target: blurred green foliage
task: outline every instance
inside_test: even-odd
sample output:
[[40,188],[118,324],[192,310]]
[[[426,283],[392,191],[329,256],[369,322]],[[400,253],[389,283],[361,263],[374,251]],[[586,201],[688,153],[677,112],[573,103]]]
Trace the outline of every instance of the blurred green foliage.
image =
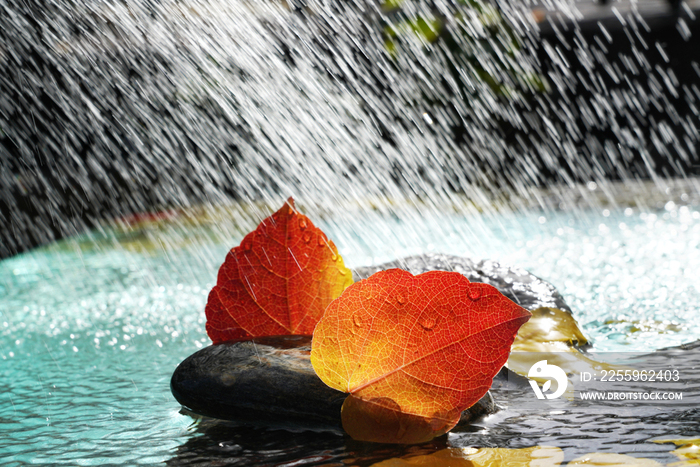
[[510,99],[520,95],[547,91],[548,85],[541,75],[529,71],[518,63],[518,53],[521,49],[520,41],[495,4],[473,0],[455,0],[449,14],[444,13],[444,8],[440,11],[421,0],[386,0],[380,5],[386,17],[383,32],[384,45],[389,55],[396,59],[401,52],[401,48],[418,39],[424,46],[447,52],[449,64],[456,78],[465,71],[488,86],[494,94]]

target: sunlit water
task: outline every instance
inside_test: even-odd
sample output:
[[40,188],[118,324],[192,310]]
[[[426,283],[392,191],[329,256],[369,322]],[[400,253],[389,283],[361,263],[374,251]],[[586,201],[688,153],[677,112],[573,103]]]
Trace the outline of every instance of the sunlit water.
[[[209,342],[204,331],[204,303],[228,248],[237,244],[245,233],[241,228],[220,232],[222,222],[183,222],[182,214],[171,223],[144,223],[134,230],[105,230],[5,260],[0,265],[0,374],[3,433],[0,449],[5,463],[77,463],[81,465],[152,464],[169,460],[178,465],[196,464],[199,434],[169,392],[169,379],[177,363]],[[608,210],[532,211],[528,214],[502,213],[485,221],[474,214],[433,212],[409,223],[377,213],[367,218],[329,214],[317,222],[335,242],[349,267],[374,264],[406,255],[432,251],[492,259],[525,268],[554,284],[561,291],[596,350],[648,351],[700,338],[697,318],[700,295],[695,272],[700,269],[700,212],[696,206],[668,203],[663,209],[642,211],[632,207]],[[246,462],[265,463],[320,455],[315,449],[276,445],[274,431],[210,431],[199,443],[219,439],[222,444],[206,455],[220,454]],[[402,454],[401,450],[355,452],[334,435],[300,435],[309,444],[314,439],[329,443],[330,458],[366,457],[365,462]],[[269,445],[262,451],[278,452],[267,457],[251,447],[223,449],[242,436],[241,445],[252,442],[245,433],[253,433]],[[490,426],[500,437],[512,432],[512,420],[502,427]],[[477,435],[455,435],[453,444],[463,439],[474,445]],[[562,447],[574,432],[561,437]],[[557,437],[547,436],[548,444],[556,444]]]

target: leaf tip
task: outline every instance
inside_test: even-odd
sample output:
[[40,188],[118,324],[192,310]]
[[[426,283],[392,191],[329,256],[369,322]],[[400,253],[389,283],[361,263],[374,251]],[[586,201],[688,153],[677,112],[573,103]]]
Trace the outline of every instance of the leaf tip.
[[295,202],[293,197],[291,195],[286,201],[285,206],[284,206],[288,212],[289,213],[296,212]]

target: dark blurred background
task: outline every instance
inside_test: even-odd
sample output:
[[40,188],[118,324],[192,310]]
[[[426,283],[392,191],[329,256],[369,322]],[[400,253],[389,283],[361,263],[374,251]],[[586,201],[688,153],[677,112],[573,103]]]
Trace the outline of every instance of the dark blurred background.
[[[468,186],[479,186],[491,194],[521,192],[523,188],[606,180],[629,181],[669,177],[696,177],[700,172],[698,145],[700,86],[700,41],[697,3],[650,1],[646,2],[575,3],[579,16],[558,6],[516,6],[496,3],[454,2],[454,7],[423,1],[426,19],[398,2],[370,6],[358,17],[358,5],[326,6],[322,16],[311,2],[283,4],[296,28],[284,29],[277,20],[259,20],[269,41],[267,52],[290,69],[309,66],[358,100],[367,127],[378,136],[377,151],[366,159],[328,156],[328,172],[360,184],[375,160],[386,157],[375,175],[402,192],[419,192],[409,178],[463,194]],[[190,29],[179,43],[170,39],[178,23],[164,16],[166,2],[133,2],[91,3],[6,0],[0,3],[0,259],[93,227],[105,219],[202,203],[264,198],[266,193],[287,191],[295,182],[282,155],[287,147],[249,121],[235,94],[251,88],[225,89],[218,72],[241,84],[254,79],[234,59],[226,64],[192,45]],[[450,146],[443,156],[401,158],[404,134],[424,134]],[[487,32],[472,37],[460,21],[461,10],[476,12]],[[410,96],[390,79],[429,83]],[[185,89],[184,68],[196,74],[198,90]],[[205,17],[202,21],[203,40],[222,40],[208,30]],[[285,157],[305,161],[304,148]],[[168,25],[169,36],[157,40],[161,24]],[[525,23],[519,14],[530,9],[533,20]],[[500,12],[490,24],[483,21],[493,11]],[[333,23],[334,14],[343,19],[339,27]],[[422,40],[420,51],[411,41]],[[235,104],[222,104],[221,95]]]

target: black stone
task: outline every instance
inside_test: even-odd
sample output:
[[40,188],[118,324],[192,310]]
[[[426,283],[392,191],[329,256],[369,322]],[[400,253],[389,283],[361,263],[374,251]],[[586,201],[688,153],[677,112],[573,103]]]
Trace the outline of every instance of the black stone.
[[325,385],[316,375],[310,361],[311,336],[272,336],[224,343],[207,347],[190,356],[179,365],[171,379],[171,389],[176,399],[185,407],[198,414],[220,419],[252,421],[258,424],[278,424],[306,425],[332,428],[339,427],[340,410],[346,395]]
[[[275,336],[233,341],[204,348],[187,358],[177,367],[171,381],[171,390],[178,402],[195,414],[226,420],[237,420],[257,425],[261,424],[297,428],[330,429],[341,430],[340,413],[346,394],[328,387],[316,375],[310,362],[311,336],[293,336]],[[468,422],[477,416],[495,412],[496,408],[491,395],[487,393],[479,402],[462,414],[460,424]]]

